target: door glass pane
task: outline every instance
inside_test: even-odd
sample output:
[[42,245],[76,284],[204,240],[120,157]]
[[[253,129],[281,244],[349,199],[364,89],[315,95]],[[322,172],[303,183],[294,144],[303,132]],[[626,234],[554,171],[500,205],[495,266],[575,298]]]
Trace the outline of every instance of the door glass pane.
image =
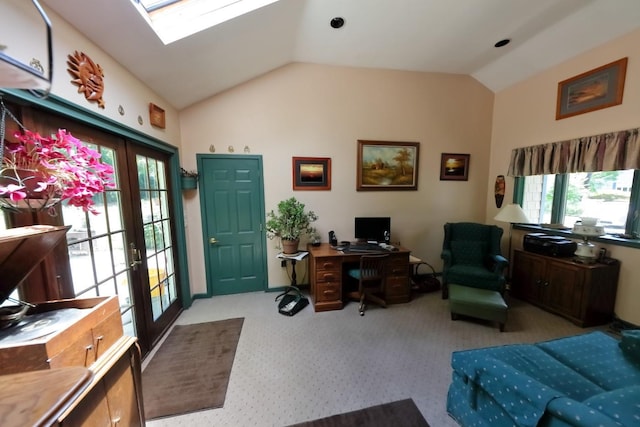
[[94,196],[95,207],[99,214],[94,215],[63,203],[62,212],[64,223],[71,226],[67,236],[68,250],[75,296],[80,298],[118,295],[125,333],[131,336],[137,336],[133,320],[133,303],[129,267],[127,261],[127,238],[124,228],[122,198],[120,188],[121,180],[116,160],[116,152],[113,148],[91,144],[87,144],[102,154],[102,161],[111,165],[114,169],[113,181],[116,187],[105,190],[105,193]]
[[137,154],[138,177],[140,185],[141,205],[145,245],[146,261],[148,269],[149,288],[151,296],[152,317],[155,322],[170,306],[177,298],[177,289],[175,285],[175,274],[172,239],[170,229],[170,218],[168,206],[168,190],[165,176],[166,168],[164,162]]

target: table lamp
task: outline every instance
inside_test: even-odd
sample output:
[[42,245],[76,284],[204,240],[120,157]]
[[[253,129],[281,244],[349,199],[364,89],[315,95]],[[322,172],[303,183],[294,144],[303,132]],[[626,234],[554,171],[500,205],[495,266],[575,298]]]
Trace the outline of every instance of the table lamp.
[[509,248],[508,257],[511,258],[512,236],[513,223],[531,223],[526,214],[518,204],[508,204],[498,212],[498,213],[493,219],[500,222],[505,222],[510,223],[509,234]]

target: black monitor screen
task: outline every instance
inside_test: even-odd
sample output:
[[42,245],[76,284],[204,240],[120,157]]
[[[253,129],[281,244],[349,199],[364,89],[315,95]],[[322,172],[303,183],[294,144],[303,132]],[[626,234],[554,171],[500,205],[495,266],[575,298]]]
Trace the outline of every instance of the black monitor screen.
[[389,238],[390,234],[390,217],[356,217],[354,222],[355,226],[355,238],[359,241],[368,241],[385,242],[385,237]]

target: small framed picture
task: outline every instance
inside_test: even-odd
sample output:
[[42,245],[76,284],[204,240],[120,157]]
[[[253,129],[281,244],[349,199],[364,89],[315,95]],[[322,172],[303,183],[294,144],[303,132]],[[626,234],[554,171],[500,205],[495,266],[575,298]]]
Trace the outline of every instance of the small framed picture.
[[149,103],[149,109],[150,125],[163,129],[165,128],[165,110],[152,103]]
[[293,179],[293,190],[331,190],[331,158],[309,157],[292,157]]
[[468,178],[470,155],[468,154],[442,153],[441,157],[440,176],[440,180],[446,180],[467,181]]

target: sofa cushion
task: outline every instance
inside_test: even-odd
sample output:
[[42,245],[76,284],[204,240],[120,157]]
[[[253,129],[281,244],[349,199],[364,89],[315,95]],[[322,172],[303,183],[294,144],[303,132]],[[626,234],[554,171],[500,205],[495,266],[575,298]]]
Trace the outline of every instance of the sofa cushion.
[[640,385],[637,385],[614,390],[596,395],[583,402],[588,406],[600,412],[605,414],[614,420],[620,425],[625,426],[636,426],[640,425]]
[[476,377],[478,365],[484,365],[487,358],[493,358],[501,361],[523,374],[543,384],[547,387],[576,400],[582,401],[605,390],[578,373],[569,368],[536,346],[528,344],[515,344],[503,346],[457,352],[452,353],[452,368],[456,371],[464,374],[471,379]]
[[484,258],[487,251],[487,243],[480,241],[451,241],[451,248],[455,264],[472,265],[484,265]]
[[535,345],[560,362],[597,385],[606,391],[620,388],[640,383],[640,361],[634,363],[624,356],[616,338],[599,331],[538,343]]
[[640,362],[640,330],[637,329],[633,330],[628,330],[622,331],[622,337],[619,345],[624,355],[629,359],[636,362]]

